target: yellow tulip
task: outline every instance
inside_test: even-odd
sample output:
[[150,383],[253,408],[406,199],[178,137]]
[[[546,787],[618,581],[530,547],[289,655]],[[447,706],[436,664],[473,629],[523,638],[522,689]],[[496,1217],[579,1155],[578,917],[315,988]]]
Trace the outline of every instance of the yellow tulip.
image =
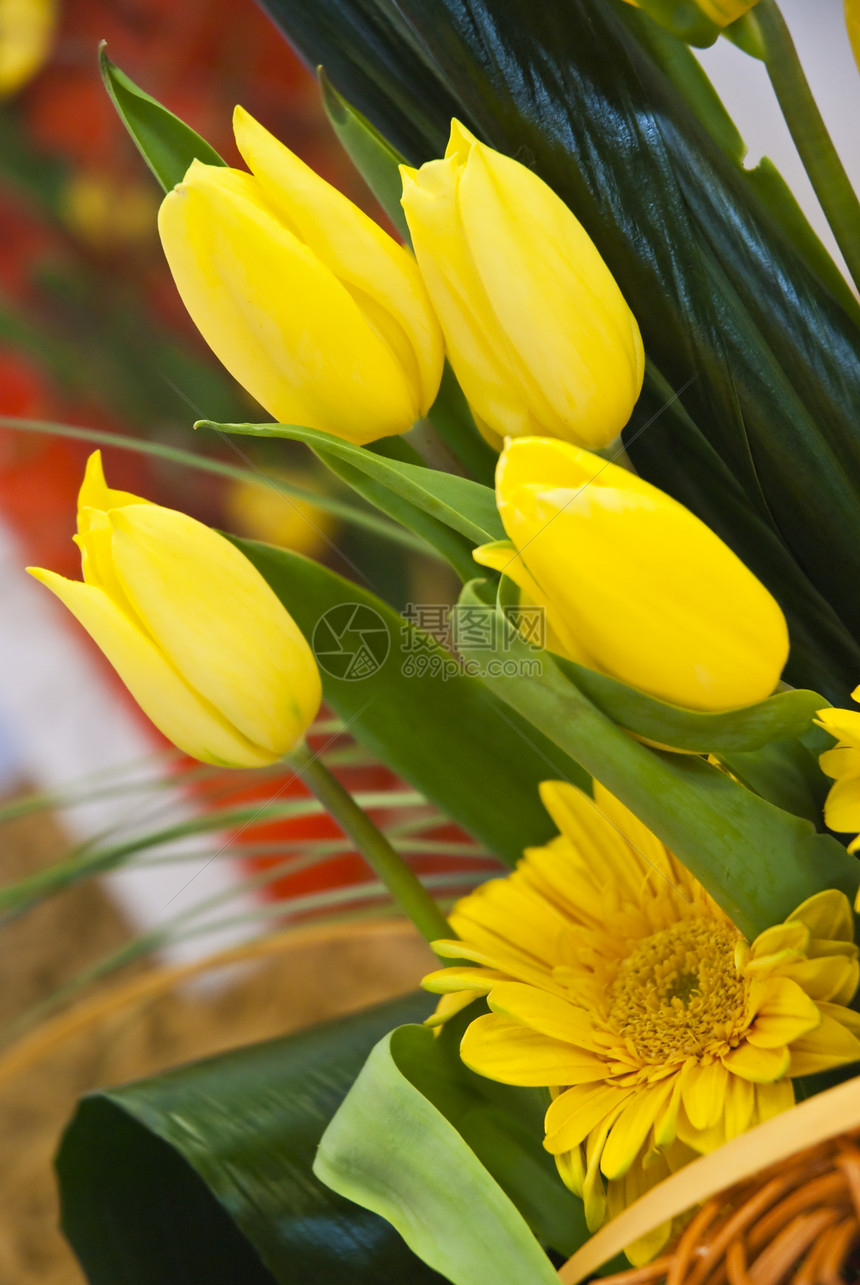
[[29,567],[30,573],[52,590],[91,635],[146,714],[172,743],[196,759],[223,766],[254,767],[273,763],[300,743],[322,700],[320,678],[312,652],[292,618],[252,563],[227,539],[189,516],[106,486],[99,451],[90,457],[78,501],[78,542],[82,556],[83,582],[70,580],[50,571]]
[[611,274],[580,222],[555,194],[532,170],[478,142],[459,122],[453,121],[446,155],[415,170],[402,167],[404,208],[418,262],[445,336],[450,361],[483,431],[499,447],[504,436],[547,434],[593,448],[606,447],[626,425],[641,388],[645,361],[638,325]]
[[476,561],[502,571],[520,585],[528,601],[545,606],[549,648],[678,707],[708,711],[726,710],[758,702],[773,693],[788,655],[788,633],[782,612],[768,591],[721,540],[686,508],[642,479],[575,446],[550,439],[524,438],[508,442],[497,467],[496,492],[499,512],[511,545],[499,543],[475,550]]
[[10,96],[23,87],[41,68],[49,56],[54,39],[58,13],[57,0],[0,0],[0,98]]
[[203,337],[227,369],[277,421],[322,429],[359,445],[405,431],[430,408],[438,389],[443,363],[443,341],[413,257],[344,196],[318,176],[239,107],[233,119],[237,145],[252,173],[193,162],[182,181],[164,200],[159,215],[159,229],[166,257],[183,302]]
[[[695,0],[695,6],[704,17],[719,27],[726,27],[741,17],[754,7],[758,0]],[[645,2],[638,0],[625,0],[630,4],[650,11],[650,6]],[[687,7],[678,6],[680,10]],[[659,17],[655,14],[655,18],[659,21]]]

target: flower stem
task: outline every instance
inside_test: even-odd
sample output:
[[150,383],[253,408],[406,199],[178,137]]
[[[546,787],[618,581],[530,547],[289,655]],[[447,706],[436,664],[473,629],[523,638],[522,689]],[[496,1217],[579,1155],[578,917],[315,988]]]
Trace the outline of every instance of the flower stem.
[[860,288],[860,205],[828,132],[802,69],[792,37],[775,0],[760,0],[754,12],[764,44],[764,61],[778,102],[801,159],[855,284]]
[[435,901],[381,832],[319,758],[303,743],[284,760],[300,776],[346,835],[353,840],[359,852],[373,871],[386,886],[395,902],[412,921],[428,942],[456,937]]

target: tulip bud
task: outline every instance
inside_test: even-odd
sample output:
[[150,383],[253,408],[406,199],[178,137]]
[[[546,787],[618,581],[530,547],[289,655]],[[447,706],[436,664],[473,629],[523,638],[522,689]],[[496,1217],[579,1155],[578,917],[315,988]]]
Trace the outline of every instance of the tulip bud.
[[239,107],[233,119],[237,144],[252,173],[193,162],[183,181],[163,200],[158,227],[166,256],[183,303],[208,344],[230,372],[277,421],[324,430],[359,445],[406,430],[429,409],[437,393],[443,365],[443,341],[413,257],[345,197],[317,175]]
[[221,766],[255,767],[273,763],[300,743],[322,700],[320,678],[312,652],[290,615],[250,561],[227,539],[196,520],[106,485],[98,451],[90,457],[78,501],[78,542],[82,555],[83,582],[69,580],[51,571],[29,567],[30,572],[53,591],[91,635],[147,715],[170,741],[194,758]]
[[478,142],[459,122],[453,121],[445,158],[424,164],[418,171],[402,167],[404,208],[418,263],[445,336],[449,359],[483,432],[500,448],[502,437],[547,434],[593,448],[608,446],[626,425],[643,383],[644,359],[639,328],[608,268],[580,223],[554,192],[530,169]]
[[671,704],[704,711],[724,710],[756,703],[773,693],[788,655],[788,634],[783,614],[772,596],[718,536],[681,504],[635,475],[577,447],[550,439],[524,438],[509,442],[499,460],[496,477],[497,505],[511,546],[491,545],[474,551],[477,562],[503,571],[521,587],[529,600],[545,606],[550,648]]

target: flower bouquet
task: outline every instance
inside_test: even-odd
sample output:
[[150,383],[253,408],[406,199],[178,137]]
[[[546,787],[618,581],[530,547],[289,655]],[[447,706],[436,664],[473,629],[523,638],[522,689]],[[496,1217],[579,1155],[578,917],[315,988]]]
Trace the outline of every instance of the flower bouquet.
[[[439,957],[422,994],[277,1043],[254,1047],[84,1100],[58,1154],[66,1230],[92,1282],[135,1281],[571,1283],[609,1264],[629,1281],[852,1280],[856,1274],[860,1032],[855,924],[860,820],[860,624],[853,590],[860,567],[860,307],[772,164],[743,168],[744,144],[689,47],[728,38],[764,65],[854,281],[860,280],[860,207],[824,128],[775,0],[572,0],[535,7],[511,0],[272,0],[268,10],[319,74],[332,127],[387,214],[396,237],[360,211],[239,107],[233,125],[245,169],[236,169],[101,54],[107,91],[165,193],[158,223],[167,261],[187,310],[219,360],[262,407],[259,423],[197,423],[200,431],[300,441],[364,501],[449,566],[463,585],[438,631],[439,603],[394,612],[358,565],[351,580],[293,552],[222,534],[110,484],[94,454],[81,487],[78,515],[83,581],[34,571],[89,631],[154,723],[187,755],[236,770],[286,761],[323,803]],[[322,699],[359,742],[510,868],[449,907],[439,903],[304,738]]]

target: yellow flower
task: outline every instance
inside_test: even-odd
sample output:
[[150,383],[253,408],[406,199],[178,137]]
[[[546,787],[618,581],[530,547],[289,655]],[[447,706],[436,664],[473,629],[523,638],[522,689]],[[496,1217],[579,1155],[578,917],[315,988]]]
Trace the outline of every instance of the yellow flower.
[[639,328],[608,268],[578,220],[549,187],[528,168],[480,143],[455,119],[444,159],[426,163],[418,171],[402,167],[404,208],[417,260],[444,332],[450,361],[480,425],[497,446],[503,437],[545,433],[596,448],[608,445],[627,423],[641,388],[645,364]]
[[[758,0],[695,0],[695,6],[703,16],[719,27],[726,27],[741,17],[754,7]],[[625,0],[630,4],[644,9],[650,13],[651,5],[645,0]],[[657,4],[653,16],[660,22],[660,12],[666,6]],[[678,9],[686,9],[687,5],[679,6]]]
[[57,0],[0,0],[0,98],[12,95],[25,85],[40,69],[50,54],[55,32],[57,17]]
[[[853,833],[857,836],[848,847],[849,852],[860,850],[860,711],[835,708],[819,710],[815,721],[837,739],[837,745],[819,756],[821,770],[835,781],[827,796],[824,811],[825,822],[832,830],[842,833]],[[852,692],[852,699],[860,702],[860,686]]]
[[321,698],[320,677],[311,651],[299,629],[256,568],[228,540],[192,518],[106,485],[99,451],[90,457],[78,501],[78,542],[82,556],[83,582],[69,580],[51,571],[29,567],[31,573],[54,592],[92,636],[139,704],[165,736],[187,754],[206,762],[233,767],[254,767],[275,762],[299,743],[316,714]]
[[703,522],[672,498],[630,472],[574,446],[550,439],[526,438],[510,441],[500,458],[496,475],[496,494],[500,516],[511,542],[481,546],[474,555],[479,564],[503,571],[520,586],[526,599],[545,607],[549,648],[668,702],[693,709],[716,710],[736,708],[762,700],[774,691],[788,654],[788,634],[783,614],[772,596],[738,558]]
[[[491,1012],[470,1023],[461,1043],[462,1060],[477,1073],[511,1085],[549,1087],[545,1146],[555,1157],[563,1180],[584,1199],[587,1222],[592,1231],[696,1153],[706,1152],[794,1103],[792,1078],[860,1059],[860,1017],[847,1008],[859,981],[850,905],[843,894],[830,889],[807,900],[785,921],[747,942],[697,881],[634,816],[598,784],[592,800],[570,785],[548,782],[541,788],[544,802],[562,833],[546,846],[529,850],[509,877],[488,882],[458,903],[449,921],[461,940],[434,943],[437,955],[476,963],[446,968],[425,978],[424,987],[444,995],[437,1022],[478,996],[486,996]],[[628,1251],[635,1260],[655,1253],[668,1232],[665,1227],[647,1242]]]
[[276,420],[320,429],[359,444],[405,431],[430,408],[438,389],[444,359],[442,338],[413,257],[344,196],[318,176],[239,107],[233,116],[237,146],[253,173],[193,162],[183,181],[163,200],[158,227],[167,259],[184,304],[208,344],[231,373]]

